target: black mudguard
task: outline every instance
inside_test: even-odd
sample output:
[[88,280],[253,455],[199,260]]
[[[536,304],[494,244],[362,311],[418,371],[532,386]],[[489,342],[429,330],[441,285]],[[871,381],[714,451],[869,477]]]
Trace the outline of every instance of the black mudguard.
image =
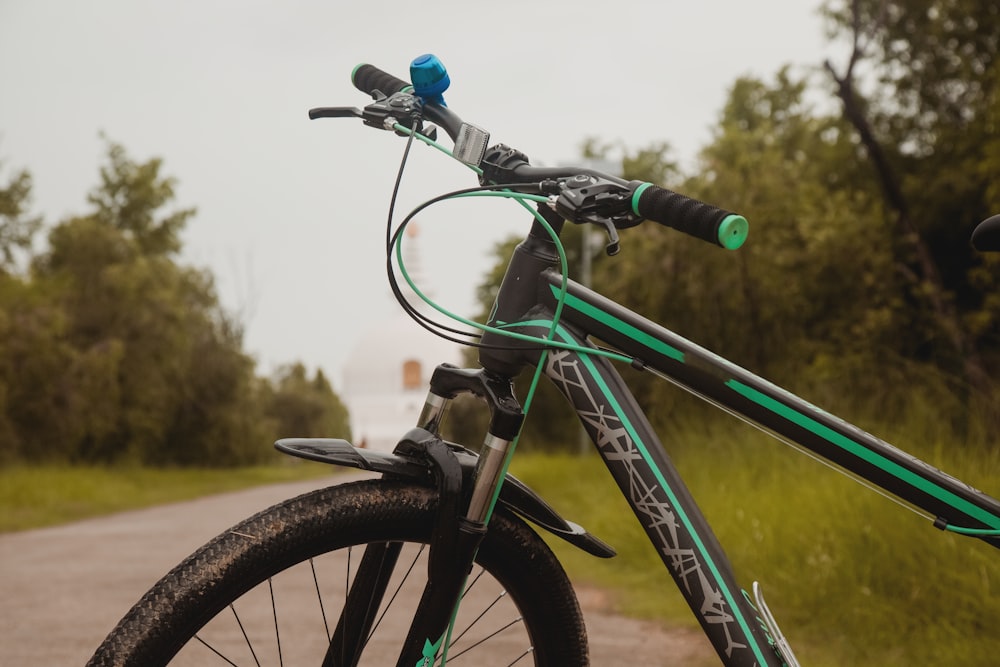
[[[366,470],[397,478],[410,479],[429,486],[434,486],[433,472],[426,460],[397,453],[379,452],[356,447],[346,440],[317,438],[290,438],[277,441],[274,446],[280,451],[294,456],[324,463]],[[564,519],[534,491],[512,475],[507,474],[498,501],[515,513],[590,554],[603,558],[613,557],[616,553],[613,548],[590,534],[582,527]],[[475,453],[459,446],[449,443],[461,465],[465,482],[471,480],[478,457]],[[400,443],[413,445],[437,437],[422,429],[412,429]],[[397,448],[405,451],[406,447]]]

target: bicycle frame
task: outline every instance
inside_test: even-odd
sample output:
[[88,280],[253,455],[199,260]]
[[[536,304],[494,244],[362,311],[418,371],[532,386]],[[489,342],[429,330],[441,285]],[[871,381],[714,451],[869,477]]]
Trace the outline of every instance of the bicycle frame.
[[[496,330],[482,336],[481,370],[471,371],[444,365],[436,370],[417,427],[401,440],[393,455],[358,450],[345,441],[314,439],[278,441],[277,447],[294,455],[434,484],[443,498],[431,546],[429,580],[398,664],[412,665],[411,656],[422,656],[419,664],[434,664],[474,553],[498,497],[517,512],[592,554],[607,557],[614,552],[578,527],[557,516],[540,498],[506,474],[506,463],[523,416],[510,382],[526,365],[537,364],[568,400],[724,665],[785,667],[797,665],[756,588],[753,599],[738,585],[727,556],[621,375],[590,339],[596,339],[618,351],[636,367],[651,370],[721,408],[880,487],[929,516],[937,527],[1000,530],[1000,505],[998,501],[587,288],[564,278],[552,268],[557,255],[546,232],[537,223],[512,256],[489,321],[493,328],[526,335],[515,343]],[[378,546],[366,553],[358,571],[366,573],[348,601],[359,600],[357,608],[347,605],[337,628],[338,645],[358,646],[371,621],[369,601],[382,599],[396,556]],[[439,439],[438,431],[449,400],[459,393],[472,393],[487,401],[493,417],[479,456]],[[979,538],[1000,547],[996,533]],[[562,226],[543,211],[554,230]]]
[[[564,278],[553,269],[540,235],[533,232],[513,256],[492,318],[493,326],[541,338],[549,334],[560,299],[563,305],[553,339],[569,347],[547,350],[543,371],[567,397],[608,468],[725,665],[784,665],[784,660],[774,648],[775,640],[747,595],[737,586],[729,561],[626,383],[607,358],[578,349],[596,347],[588,340],[591,336],[634,359],[634,366],[651,369],[723,409],[878,486],[934,517],[936,526],[1000,529],[1000,502],[909,455],[581,285],[568,280],[565,295],[561,295]],[[482,351],[483,366],[513,377],[513,353]],[[982,537],[994,546],[1000,546],[1000,538]]]

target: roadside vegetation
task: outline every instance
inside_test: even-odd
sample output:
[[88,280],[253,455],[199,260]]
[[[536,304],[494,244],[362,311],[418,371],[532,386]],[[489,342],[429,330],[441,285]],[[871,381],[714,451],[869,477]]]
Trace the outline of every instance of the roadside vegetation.
[[336,475],[336,469],[322,464],[289,459],[287,464],[233,468],[155,468],[135,466],[71,466],[67,465],[15,466],[0,468],[0,533],[39,528],[112,513],[185,500],[267,484],[301,480]]

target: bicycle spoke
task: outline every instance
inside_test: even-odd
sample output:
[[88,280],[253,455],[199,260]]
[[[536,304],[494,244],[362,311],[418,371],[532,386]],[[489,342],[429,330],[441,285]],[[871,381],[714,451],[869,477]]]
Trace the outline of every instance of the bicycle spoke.
[[383,609],[381,614],[373,626],[365,642],[365,647],[373,636],[384,618],[392,607],[393,603],[403,587],[408,580],[416,564],[426,547],[426,545],[420,545],[420,547],[395,590]]
[[[523,617],[518,617],[505,625],[486,636],[470,646],[449,657],[449,662],[450,662],[489,640],[523,621]],[[532,652],[533,648],[529,647],[528,652]]]
[[314,559],[310,558],[309,561],[316,593],[326,634],[329,642],[331,637],[321,591],[316,570]]
[[344,599],[345,605],[351,588],[350,583],[351,561],[354,548],[349,546],[347,549],[347,562],[344,583]]
[[279,663],[279,667],[283,667],[283,655],[281,646],[280,633],[278,625],[278,620],[272,579],[268,577],[268,585],[272,606],[275,634],[278,652]]
[[[234,605],[230,604],[228,606],[232,613],[235,621],[240,630],[244,641],[252,656],[257,667],[261,667],[260,663],[246,630]],[[236,663],[225,655],[217,648],[204,639],[200,634],[195,634],[193,638],[210,651],[216,655],[222,660],[233,667],[239,667]]]
[[238,665],[224,655],[211,645],[209,644],[198,635],[197,634],[193,637],[196,640],[227,663],[233,667],[239,667]]
[[241,631],[243,637],[257,667],[261,667],[261,665],[252,644],[241,620],[233,604],[228,605]]
[[458,636],[454,638],[450,645],[452,647],[466,634],[498,603],[506,596],[506,591],[502,591],[500,595],[499,595],[474,619],[469,624]]
[[462,594],[462,598],[463,600],[466,596],[473,588],[486,572],[484,568],[480,568],[479,572],[473,580],[469,582]]
[[534,653],[534,647],[529,647],[529,648],[506,667],[511,667],[519,662],[524,658]]
[[[450,650],[469,632],[502,600],[507,596],[507,592],[503,589],[493,600],[493,601],[482,610],[477,617],[470,622],[458,635],[452,639],[448,647]],[[479,572],[468,584],[461,597],[463,601],[476,584],[483,576],[486,573],[485,569],[480,568]],[[459,651],[459,653],[451,656],[448,660],[452,660],[472,648],[481,644],[488,639],[503,630],[517,622],[516,620],[510,624],[466,649]],[[443,651],[437,654],[438,659],[442,656]]]
[[[353,547],[348,547],[347,552],[347,561],[344,582],[344,606],[346,609],[348,597],[351,589],[350,583],[351,561],[354,549]],[[346,664],[347,641],[346,636],[341,643],[341,660],[342,664]],[[332,635],[330,641],[333,641]],[[343,611],[340,613],[343,615]]]

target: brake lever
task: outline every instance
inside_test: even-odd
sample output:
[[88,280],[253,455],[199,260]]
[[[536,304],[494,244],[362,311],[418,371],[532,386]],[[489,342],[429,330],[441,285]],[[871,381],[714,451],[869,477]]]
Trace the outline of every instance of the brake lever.
[[353,117],[360,118],[367,126],[393,131],[402,136],[406,134],[393,129],[396,122],[411,129],[435,142],[437,135],[437,128],[433,125],[423,123],[415,118],[420,109],[419,99],[411,95],[399,94],[387,97],[379,93],[373,103],[366,106],[363,111],[355,107],[320,107],[309,110],[309,119]]
[[618,232],[613,220],[607,219],[600,222],[604,227],[608,238],[608,242],[605,247],[605,253],[609,256],[617,255],[620,251],[621,247]]
[[308,113],[310,119],[325,118],[354,117],[363,118],[363,114],[361,110],[356,107],[348,107],[321,107],[310,109]]

